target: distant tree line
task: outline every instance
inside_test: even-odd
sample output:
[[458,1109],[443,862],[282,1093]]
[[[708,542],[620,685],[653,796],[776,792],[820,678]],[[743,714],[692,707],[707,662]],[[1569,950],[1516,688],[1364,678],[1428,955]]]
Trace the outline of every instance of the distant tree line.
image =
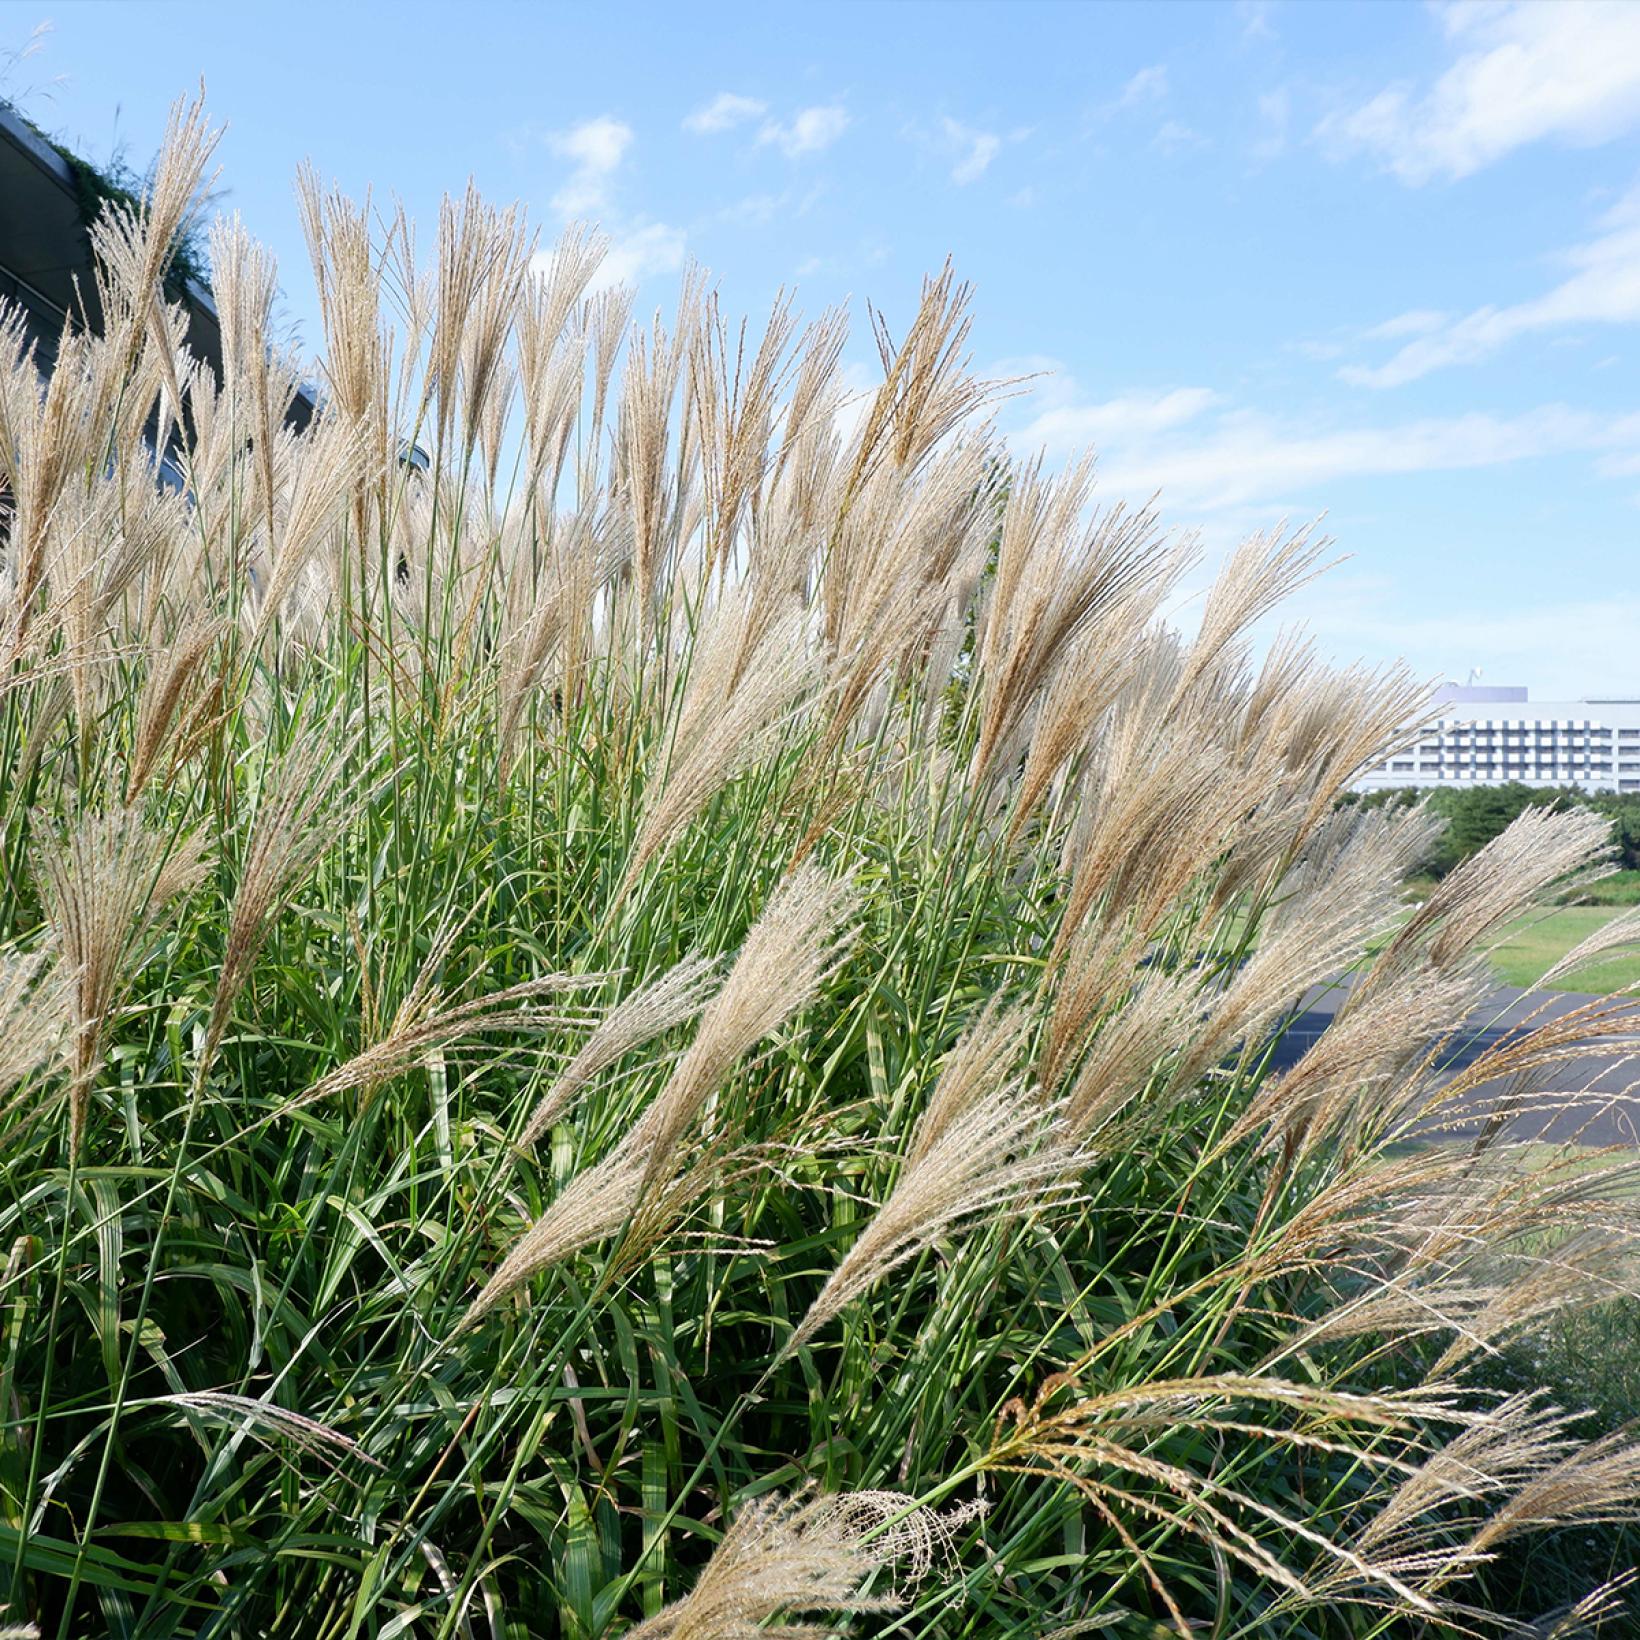
[[1625,870],[1640,869],[1640,793],[1592,793],[1572,787],[1542,787],[1513,782],[1508,784],[1426,790],[1406,787],[1348,795],[1344,800],[1368,807],[1409,805],[1422,801],[1448,823],[1423,866],[1438,877],[1497,837],[1525,808],[1548,806],[1560,812],[1575,806],[1591,808],[1611,819],[1617,866]]

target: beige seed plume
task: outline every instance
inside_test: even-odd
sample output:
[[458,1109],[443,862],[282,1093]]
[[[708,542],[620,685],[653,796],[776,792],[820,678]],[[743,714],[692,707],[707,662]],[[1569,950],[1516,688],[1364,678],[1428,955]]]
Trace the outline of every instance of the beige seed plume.
[[103,1030],[130,983],[156,921],[168,903],[197,882],[202,872],[202,847],[197,839],[176,840],[147,826],[135,811],[88,815],[64,837],[47,833],[37,848],[36,869],[45,899],[48,923],[71,988],[70,1097],[69,1153],[77,1154],[83,1133],[92,1080],[100,1062]]
[[149,1404],[178,1407],[203,1419],[228,1427],[251,1431],[264,1440],[280,1438],[305,1451],[324,1455],[345,1456],[379,1469],[383,1467],[350,1436],[318,1420],[260,1399],[222,1391],[179,1392],[157,1397]]
[[1096,1026],[1123,1006],[1133,992],[1146,946],[1122,922],[1105,922],[1089,917],[1066,938],[1041,1047],[1039,1075],[1043,1088],[1056,1091],[1078,1055],[1086,1049]]
[[1184,1088],[1236,1046],[1257,1044],[1283,1011],[1294,1005],[1309,986],[1322,983],[1361,959],[1370,938],[1388,925],[1394,913],[1394,891],[1425,832],[1417,820],[1377,811],[1355,812],[1339,830],[1321,875],[1304,870],[1294,873],[1292,895],[1278,902],[1258,949],[1215,997],[1206,1025],[1196,1033],[1174,1071],[1173,1087]]
[[804,634],[801,612],[794,607],[748,644],[748,624],[754,609],[750,600],[738,589],[721,604],[697,647],[667,763],[649,791],[621,892],[626,893],[648,863],[694,819],[729,780],[767,753],[788,718],[814,686],[818,665]]
[[694,332],[688,363],[691,398],[703,460],[704,499],[708,524],[703,566],[707,578],[716,570],[726,572],[734,555],[741,512],[761,479],[767,459],[778,397],[787,368],[785,357],[794,326],[789,297],[778,296],[756,351],[747,356],[748,324],[743,319],[733,344],[714,292],[706,298],[700,324]]
[[621,1236],[614,1267],[633,1268],[739,1161],[724,1145],[711,1146],[685,1158],[673,1153],[664,1172],[658,1171],[648,1133],[640,1126],[628,1131],[609,1153],[574,1177],[545,1212],[517,1241],[456,1324],[452,1337],[466,1330],[538,1274],[593,1245]]
[[1591,1443],[1533,1476],[1493,1514],[1469,1545],[1473,1552],[1482,1552],[1525,1531],[1566,1524],[1628,1523],[1640,1518],[1640,1446],[1620,1432]]
[[984,777],[1056,668],[1065,649],[1099,613],[1142,592],[1148,582],[1167,571],[1168,559],[1159,549],[1156,515],[1147,508],[1131,513],[1118,504],[1086,524],[1081,521],[1094,478],[1091,456],[1059,478],[1043,479],[1036,465],[1015,477],[1003,516],[996,569],[977,650],[981,705],[979,738],[974,757],[974,779]]
[[[892,1191],[841,1261],[782,1350],[781,1359],[798,1349],[840,1312],[895,1269],[945,1236],[984,1217],[995,1222],[1024,1215],[1064,1194],[1074,1155],[1054,1134],[1056,1112],[1028,1091],[1022,1079],[1016,1078],[968,1100],[960,1115],[949,1115],[949,1102],[937,1093],[924,1117],[945,1123],[937,1138],[925,1143],[914,1128],[907,1152],[918,1159],[904,1166]],[[955,1071],[965,1075],[968,1065],[960,1060]]]
[[602,974],[554,975],[519,983],[461,1003],[445,1004],[436,992],[414,992],[399,1009],[383,1037],[325,1075],[300,1098],[303,1104],[360,1089],[370,1090],[415,1067],[430,1056],[475,1035],[538,1033],[580,1023],[578,1016],[535,1007],[542,998],[597,984],[608,977]]
[[1554,989],[1565,979],[1592,962],[1611,953],[1640,945],[1640,906],[1611,919],[1582,940],[1546,970],[1536,983],[1538,990]]
[[519,570],[513,586],[505,626],[498,645],[496,738],[499,744],[499,777],[504,784],[509,778],[529,709],[546,675],[550,661],[568,626],[588,599],[593,588],[592,545],[584,515],[575,519],[562,539],[554,541],[547,554],[547,564],[538,581]]
[[896,345],[881,314],[872,312],[872,328],[885,378],[869,402],[854,442],[853,461],[845,492],[845,505],[880,462],[906,470],[914,469],[938,443],[985,402],[992,389],[969,374],[969,358],[965,351],[971,323],[971,286],[957,283],[949,261],[938,277],[925,279],[917,312],[902,342]]
[[1143,602],[1130,598],[1062,646],[1054,657],[1054,669],[1045,688],[1019,776],[1011,794],[1015,812],[1008,833],[1010,842],[1020,833],[1067,766],[1084,753],[1143,650],[1142,629],[1148,612]]
[[1017,1065],[1034,1020],[1024,1006],[1009,1007],[994,999],[947,1056],[927,1106],[915,1126],[902,1166],[914,1168],[977,1101],[1004,1081]]
[[253,641],[260,638],[272,621],[281,616],[305,573],[340,518],[363,473],[362,458],[363,442],[356,426],[338,417],[325,416],[301,442],[301,457],[294,465],[294,475],[270,547],[269,570],[252,629]]
[[[1220,1374],[1146,1384],[1064,1400],[1078,1385],[1073,1373],[1049,1376],[1031,1402],[1010,1402],[998,1424],[985,1467],[1006,1473],[1049,1474],[1076,1488],[1120,1532],[1119,1511],[1154,1517],[1158,1494],[1180,1506],[1165,1515],[1224,1557],[1303,1603],[1317,1602],[1328,1583],[1370,1588],[1374,1605],[1389,1597],[1400,1607],[1433,1615],[1435,1602],[1403,1579],[1393,1561],[1327,1535],[1308,1515],[1286,1510],[1212,1472],[1199,1472],[1154,1451],[1142,1437],[1156,1429],[1195,1429],[1210,1441],[1219,1429],[1298,1454],[1308,1449],[1341,1450],[1327,1433],[1328,1425],[1394,1433],[1412,1430],[1419,1421],[1464,1419],[1452,1396],[1433,1386],[1379,1395],[1352,1394],[1320,1385],[1246,1374]],[[1394,1446],[1386,1451],[1352,1445],[1346,1450],[1368,1471],[1395,1465]],[[1164,1586],[1152,1573],[1152,1582],[1184,1635],[1192,1632]],[[1269,1418],[1286,1411],[1302,1421],[1290,1427]],[[1249,1418],[1244,1408],[1257,1408],[1262,1415]]]
[[581,401],[586,343],[585,331],[570,324],[584,290],[607,253],[608,240],[578,224],[567,229],[548,258],[543,272],[527,274],[513,323],[525,443],[529,454],[523,490],[530,494],[546,474],[544,496],[549,505],[554,496]]
[[634,293],[630,284],[609,285],[587,297],[579,309],[581,326],[592,362],[592,402],[588,425],[599,435],[586,440],[576,472],[578,490],[591,493],[598,488],[598,465],[602,452],[599,447],[617,359],[631,315]]
[[913,471],[886,464],[872,474],[830,533],[818,601],[836,675],[826,749],[837,746],[873,697],[882,698],[896,677],[911,676],[939,651],[956,606],[965,611],[983,571],[997,506],[998,471],[986,432],[964,437]]
[[202,669],[224,628],[219,620],[197,616],[187,619],[167,644],[151,653],[149,669],[138,703],[135,734],[124,799],[129,806],[139,798],[157,769],[158,762],[200,691]]
[[[70,987],[61,971],[51,966],[45,953],[20,954],[0,953],[0,1099],[10,1094],[24,1079],[49,1062],[61,1050],[68,1026]],[[0,1107],[0,1117],[7,1116],[17,1103],[13,1101]]]
[[[457,1324],[460,1333],[539,1272],[628,1226],[634,1244],[652,1245],[725,1167],[734,1135],[719,1135],[703,1156],[692,1157],[685,1138],[705,1101],[749,1050],[810,1002],[845,954],[854,930],[839,930],[854,901],[852,888],[810,862],[787,877],[747,936],[725,982],[705,1009],[693,1041],[651,1106],[605,1157],[576,1176],[541,1217],[520,1238]],[[690,987],[704,976],[689,975]]]
[[334,840],[342,806],[337,797],[338,784],[358,742],[337,724],[321,722],[309,725],[264,775],[261,798],[252,821],[241,871],[229,912],[224,952],[196,1075],[202,1081],[224,1032],[235,1000],[248,978],[274,921],[308,869]]
[[779,887],[747,935],[723,986],[705,1007],[693,1041],[642,1121],[658,1166],[693,1121],[705,1099],[755,1045],[810,1003],[847,955],[856,933],[852,918],[856,896],[851,884],[810,861],[794,870]]
[[[627,1640],[753,1640],[766,1633],[817,1640],[838,1630],[838,1617],[892,1611],[902,1602],[893,1595],[864,1593],[864,1585],[889,1557],[886,1545],[867,1541],[855,1514],[830,1496],[783,1497],[775,1493],[744,1504],[688,1594],[629,1631]],[[826,1615],[825,1622],[790,1622],[786,1618]]]
[[[1114,1141],[1109,1129],[1122,1116],[1132,1116],[1135,1103],[1183,1044],[1186,1048],[1205,1034],[1212,1013],[1195,972],[1149,973],[1108,1013],[1065,1091],[1063,1120],[1066,1132],[1079,1144],[1108,1152]],[[1136,1113],[1154,1120],[1162,1112],[1154,1100]]]
[[1548,808],[1525,809],[1507,829],[1445,876],[1384,952],[1377,971],[1389,972],[1422,946],[1435,967],[1444,968],[1463,960],[1484,937],[1528,908],[1546,889],[1564,880],[1583,881],[1608,849],[1609,822],[1595,811],[1579,809],[1557,814]]
[[1384,1119],[1397,1114],[1408,1075],[1426,1062],[1434,1045],[1479,1003],[1492,982],[1479,966],[1444,974],[1424,968],[1408,968],[1389,980],[1345,1001],[1334,1022],[1289,1071],[1266,1079],[1229,1129],[1223,1144],[1227,1147],[1262,1131],[1265,1143],[1284,1142],[1298,1158],[1307,1157],[1323,1144],[1336,1141],[1353,1150],[1384,1129]]
[[716,960],[697,956],[685,959],[625,999],[607,1014],[532,1112],[519,1142],[521,1146],[532,1146],[589,1083],[625,1055],[695,1015],[703,1007],[720,967]]
[[1486,1418],[1461,1431],[1434,1450],[1380,1503],[1356,1540],[1360,1550],[1377,1553],[1390,1548],[1402,1556],[1445,1543],[1450,1526],[1440,1513],[1454,1503],[1472,1503],[1499,1497],[1569,1457],[1579,1446],[1570,1429],[1576,1419],[1532,1394],[1516,1394],[1497,1403]]
[[1323,556],[1331,543],[1324,538],[1312,539],[1312,530],[1306,527],[1287,536],[1284,525],[1272,531],[1251,535],[1231,554],[1210,590],[1200,626],[1175,690],[1174,704],[1204,684],[1212,689],[1227,662],[1235,662],[1250,627],[1324,570]]
[[177,352],[168,335],[162,281],[170,267],[181,235],[200,209],[208,183],[205,172],[222,134],[207,125],[202,93],[191,102],[179,101],[172,106],[152,183],[142,201],[130,205],[117,201],[106,202],[90,232],[107,337],[112,344],[111,369],[103,381],[103,391],[111,396],[126,379],[146,339],[155,343],[152,354],[165,375],[171,407],[161,425],[181,411],[181,395],[175,368]]
[[632,540],[631,586],[641,638],[646,644],[655,630],[658,601],[676,563],[678,506],[692,476],[685,452],[694,449],[687,425],[681,430],[684,443],[675,464],[669,459],[674,401],[684,359],[699,321],[700,281],[697,269],[685,273],[676,323],[669,336],[657,314],[647,334],[636,326],[628,340],[615,433],[615,478],[627,506]]

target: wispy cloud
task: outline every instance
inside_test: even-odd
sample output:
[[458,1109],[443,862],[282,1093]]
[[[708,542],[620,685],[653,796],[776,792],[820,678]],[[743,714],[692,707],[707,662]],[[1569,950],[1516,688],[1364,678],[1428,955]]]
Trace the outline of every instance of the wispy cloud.
[[1160,126],[1152,138],[1151,146],[1162,154],[1172,155],[1185,150],[1205,146],[1207,140],[1197,131],[1180,121],[1169,119]]
[[[1616,418],[1552,403],[1511,417],[1481,412],[1377,424],[1317,428],[1228,403],[1208,387],[1186,386],[1130,392],[1108,399],[1092,399],[1068,376],[1056,374],[1041,377],[1032,396],[1018,400],[1009,440],[1018,451],[1064,458],[1092,444],[1100,456],[1101,488],[1113,495],[1136,499],[1161,490],[1166,505],[1199,514],[1291,503],[1327,504],[1329,486],[1359,478],[1490,468],[1548,456],[1587,453],[1603,476],[1621,481],[1630,465],[1640,466],[1640,413]],[[1013,378],[1057,368],[1050,358],[1003,360],[986,373]]]
[[1114,98],[1105,103],[1099,111],[1108,116],[1136,107],[1151,105],[1165,98],[1169,88],[1168,70],[1165,64],[1154,64],[1140,70],[1130,77]]
[[764,115],[768,105],[759,99],[729,92],[721,92],[709,102],[689,114],[682,122],[684,130],[698,134],[713,134],[729,130]]
[[942,130],[948,147],[956,153],[957,157],[950,173],[952,181],[960,185],[966,185],[980,179],[1002,148],[1004,139],[1000,134],[972,128],[948,117],[942,120]]
[[1339,150],[1366,150],[1409,185],[1468,176],[1524,145],[1549,138],[1584,147],[1606,142],[1640,124],[1640,6],[1596,0],[1555,0],[1554,4],[1513,1],[1499,4],[1445,4],[1436,14],[1457,55],[1427,91],[1396,83],[1353,110],[1329,116],[1318,128],[1318,136]]
[[1237,0],[1235,11],[1244,39],[1249,40],[1275,38],[1276,31],[1273,24],[1273,5],[1270,0]]
[[1365,333],[1366,339],[1391,340],[1409,336],[1426,335],[1446,324],[1451,316],[1442,310],[1418,309],[1404,312],[1368,329]]
[[1257,100],[1258,132],[1252,144],[1252,155],[1255,160],[1266,162],[1280,156],[1286,149],[1291,112],[1291,99],[1289,91],[1283,86],[1259,96]]
[[1252,411],[1228,412],[1194,440],[1124,441],[1104,467],[1104,483],[1113,494],[1144,495],[1160,489],[1172,505],[1208,509],[1311,498],[1324,502],[1326,487],[1351,479],[1487,468],[1555,455],[1608,452],[1640,444],[1640,417],[1611,418],[1549,404],[1511,417],[1480,412],[1322,431],[1295,426]]
[[1591,693],[1640,691],[1634,634],[1640,627],[1640,599],[1621,597],[1581,600],[1534,600],[1531,609],[1487,611],[1470,606],[1430,611],[1413,589],[1369,586],[1353,576],[1347,592],[1328,578],[1295,600],[1291,611],[1333,651],[1351,656],[1365,652],[1404,656],[1421,676],[1463,675],[1471,665],[1481,665],[1489,681],[1527,684],[1536,700],[1579,699]]
[[[632,127],[612,115],[601,115],[547,136],[547,144],[552,153],[573,163],[570,174],[551,198],[552,209],[563,219],[597,218],[610,242],[608,252],[591,283],[592,290],[637,281],[649,275],[674,271],[684,260],[687,236],[682,228],[623,213],[615,198],[615,181],[636,139]],[[543,252],[536,260],[542,265],[551,253]]]
[[[1044,451],[1049,457],[1067,457],[1090,446],[1101,449],[1114,442],[1137,442],[1194,421],[1218,402],[1218,394],[1201,387],[1181,387],[1151,392],[1134,392],[1103,401],[1082,400],[1072,378],[1057,375],[1044,378],[1026,404],[1038,405],[1037,412],[1010,437],[1021,452]],[[1039,359],[1005,361],[992,372],[1003,379],[1056,369],[1056,361]]]
[[784,153],[793,158],[824,150],[841,137],[851,123],[848,111],[839,104],[810,106],[801,110],[788,122],[772,119],[765,122],[758,134],[758,144],[778,146]]
[[574,163],[573,171],[552,198],[553,208],[566,217],[596,213],[607,205],[610,182],[635,138],[632,128],[621,120],[605,114],[548,136],[548,145],[553,153]]
[[831,185],[825,178],[819,178],[800,188],[786,188],[777,193],[759,192],[742,196],[721,207],[715,214],[719,221],[748,225],[765,225],[779,217],[803,218],[827,194]]
[[611,236],[609,250],[589,286],[593,291],[618,284],[636,284],[646,277],[677,271],[685,259],[687,237],[683,229],[662,223],[641,223],[617,229]]
[[1485,306],[1456,317],[1421,310],[1397,316],[1367,334],[1380,338],[1413,337],[1390,358],[1378,366],[1347,366],[1339,372],[1342,379],[1357,385],[1383,388],[1404,385],[1443,367],[1481,361],[1521,336],[1572,325],[1640,322],[1640,192],[1638,188],[1601,218],[1596,236],[1564,253],[1561,261],[1572,270],[1564,279],[1536,297],[1506,306]]

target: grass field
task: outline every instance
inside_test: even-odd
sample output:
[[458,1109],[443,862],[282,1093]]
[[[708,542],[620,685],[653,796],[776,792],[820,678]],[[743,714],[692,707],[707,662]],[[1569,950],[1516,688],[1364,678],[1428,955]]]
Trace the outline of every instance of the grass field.
[[[1492,965],[1504,983],[1530,988],[1572,948],[1640,902],[1640,871],[1617,871],[1577,890],[1578,904],[1536,908],[1504,929],[1491,954]],[[1554,988],[1603,994],[1640,982],[1640,944],[1604,954],[1599,960],[1561,978]],[[1436,878],[1415,875],[1403,890],[1409,903],[1420,903],[1436,888]]]
[[[1530,914],[1507,929],[1504,941],[1492,952],[1492,964],[1506,983],[1528,988],[1573,947],[1623,912],[1623,907],[1608,905],[1564,906]],[[1640,982],[1640,948],[1631,948],[1610,954],[1558,981],[1559,989],[1606,993]]]

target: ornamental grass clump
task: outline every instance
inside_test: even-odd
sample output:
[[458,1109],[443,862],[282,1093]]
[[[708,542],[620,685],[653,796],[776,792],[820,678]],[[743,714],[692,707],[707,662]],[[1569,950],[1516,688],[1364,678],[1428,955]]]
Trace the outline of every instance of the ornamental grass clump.
[[[46,374],[11,313],[0,330],[0,1628],[50,1636],[689,1636],[1407,1636],[1620,1633],[1633,1616],[1617,1549],[1581,1583],[1525,1575],[1522,1546],[1560,1526],[1611,1544],[1640,1507],[1640,1445],[1537,1384],[1500,1385],[1546,1328],[1640,1291],[1634,1159],[1528,1143],[1577,1092],[1580,1055],[1632,1056],[1640,1011],[1622,996],[1510,1027],[1455,1071],[1500,932],[1527,907],[1602,869],[1605,834],[1585,813],[1530,812],[1401,920],[1396,888],[1432,835],[1427,815],[1339,805],[1359,774],[1414,732],[1426,695],[1403,667],[1332,669],[1292,633],[1256,651],[1251,629],[1323,568],[1327,546],[1308,531],[1258,534],[1228,556],[1193,636],[1159,618],[1196,554],[1154,504],[1101,495],[1090,459],[1055,475],[1009,454],[968,357],[969,291],[944,269],[900,324],[872,315],[876,383],[858,391],[842,314],[738,325],[697,273],[664,315],[599,282],[605,240],[575,228],[553,249],[472,194],[442,211],[424,261],[404,213],[299,181],[325,342],[310,373],[273,342],[274,266],[236,222],[210,234],[224,341],[220,369],[191,357],[161,274],[204,189],[216,137],[193,106],[179,110],[148,201],[97,228],[99,335],[70,322]],[[1312,986],[1348,983],[1334,1027],[1278,1071],[1271,1047]],[[325,384],[312,418],[290,413],[304,373]]]

